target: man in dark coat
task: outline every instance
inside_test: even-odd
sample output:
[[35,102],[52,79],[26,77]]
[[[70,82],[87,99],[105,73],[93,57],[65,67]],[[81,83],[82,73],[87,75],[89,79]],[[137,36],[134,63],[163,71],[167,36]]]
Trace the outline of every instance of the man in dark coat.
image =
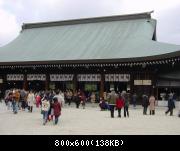
[[174,115],[173,114],[173,110],[175,107],[174,101],[173,98],[173,94],[170,94],[168,101],[168,110],[164,113],[167,115],[170,111],[170,116]]
[[73,96],[73,101],[75,102],[76,106],[76,108],[79,108],[80,102],[81,102],[80,97],[80,93],[75,92]]
[[149,104],[148,97],[147,95],[143,95],[142,103],[143,109],[143,115],[147,115],[147,109]]

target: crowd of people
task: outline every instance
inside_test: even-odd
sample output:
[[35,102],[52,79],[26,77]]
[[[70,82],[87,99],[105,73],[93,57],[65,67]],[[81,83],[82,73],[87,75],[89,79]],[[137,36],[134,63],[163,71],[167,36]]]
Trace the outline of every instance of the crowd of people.
[[[112,118],[114,118],[114,114],[115,108],[118,112],[118,117],[121,117],[121,109],[124,108],[124,117],[129,117],[129,110],[128,110],[130,102],[132,103],[134,108],[136,108],[137,96],[135,92],[132,96],[131,94],[125,91],[122,91],[122,93],[117,93],[113,90],[115,89],[111,89],[111,93],[108,93],[104,92],[103,98],[100,98],[100,102],[99,105],[102,111],[103,110],[110,110],[111,119]],[[151,115],[155,115],[155,106],[157,106],[157,102],[154,95],[153,94],[149,95],[143,94],[141,99],[143,110],[143,115],[147,115],[147,111],[149,106],[149,114]],[[176,100],[174,96],[176,95],[172,93],[170,93],[168,98],[168,102],[167,106],[168,108],[164,115],[167,115],[170,111],[170,116],[174,115],[173,114],[173,109],[175,108],[175,104]],[[178,115],[180,118],[180,104],[179,107],[179,111]]]
[[[105,92],[103,93],[103,97],[100,97],[98,101],[94,92],[87,98],[85,94],[82,90],[80,90],[73,92],[72,90],[68,90],[64,92],[60,91],[61,90],[51,91],[46,91],[48,92],[42,91],[36,92],[17,89],[14,89],[10,90],[6,90],[4,99],[7,106],[8,110],[12,109],[13,113],[17,114],[19,109],[20,110],[24,111],[27,109],[32,114],[33,110],[34,103],[38,109],[39,108],[41,107],[41,113],[43,116],[43,125],[44,125],[49,121],[53,121],[55,125],[58,123],[58,118],[60,117],[62,108],[66,102],[69,106],[70,106],[73,101],[76,105],[76,108],[79,108],[80,105],[82,105],[82,108],[85,109],[85,105],[88,99],[93,105],[96,102],[99,102],[99,108],[100,106],[101,111],[108,110],[110,111],[110,114],[111,118],[114,118],[114,113],[116,109],[118,112],[118,117],[121,117],[121,110],[124,109],[124,117],[129,117],[129,104],[131,103],[133,104],[133,108],[136,108],[137,96],[135,92],[132,96],[129,92],[123,91],[120,93],[116,93],[112,88],[110,93]],[[149,106],[150,115],[155,115],[155,107],[157,104],[157,102],[154,96],[152,95],[149,96],[143,93],[142,98],[143,115],[147,115],[147,110]],[[170,116],[174,115],[173,114],[173,110],[175,107],[175,101],[172,93],[169,94],[168,103],[168,110],[164,113],[167,115],[170,111]],[[180,115],[180,110],[179,112],[179,117]]]
[[37,108],[41,107],[41,113],[43,116],[43,125],[45,125],[48,121],[53,120],[55,125],[56,124],[58,123],[58,118],[61,114],[61,109],[64,105],[66,102],[70,107],[71,102],[75,102],[76,106],[78,109],[81,103],[84,110],[85,109],[85,105],[86,99],[85,95],[82,90],[75,91],[73,94],[72,90],[68,90],[63,93],[63,92],[58,90],[54,91],[46,91],[48,92],[42,91],[36,92],[30,91],[26,91],[23,89],[12,89],[7,91],[6,90],[4,99],[7,106],[8,110],[12,109],[13,113],[17,114],[19,110],[25,111],[26,109],[31,113],[33,112],[33,108],[34,104],[35,104]]

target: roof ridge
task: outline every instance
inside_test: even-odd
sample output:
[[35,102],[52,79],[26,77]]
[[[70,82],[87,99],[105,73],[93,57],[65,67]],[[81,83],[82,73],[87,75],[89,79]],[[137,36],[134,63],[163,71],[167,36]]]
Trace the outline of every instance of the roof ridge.
[[39,28],[43,27],[60,26],[66,25],[83,24],[90,23],[103,22],[116,21],[125,20],[140,19],[147,18],[151,18],[151,13],[153,13],[153,11],[151,11],[149,12],[138,13],[132,14],[117,15],[109,16],[94,17],[88,18],[72,19],[67,20],[55,21],[45,22],[29,23],[24,23],[22,26],[22,30],[24,29]]

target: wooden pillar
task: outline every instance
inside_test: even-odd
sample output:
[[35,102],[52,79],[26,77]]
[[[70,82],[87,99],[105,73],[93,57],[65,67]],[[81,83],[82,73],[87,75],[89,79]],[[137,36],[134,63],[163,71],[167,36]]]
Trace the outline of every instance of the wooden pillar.
[[74,93],[77,89],[77,74],[74,74],[73,79],[73,91]]
[[2,90],[3,86],[3,82],[4,80],[2,76],[0,76],[0,100],[2,96],[3,98],[3,88]]
[[100,88],[100,97],[103,97],[104,89],[105,78],[105,74],[101,74]]
[[157,73],[156,72],[152,72],[152,81],[153,93],[156,98],[157,100],[158,98],[158,93],[157,80]]
[[158,86],[156,89],[156,98],[158,101]]
[[47,92],[49,90],[49,86],[50,78],[49,74],[46,74],[45,89]]
[[134,87],[134,75],[131,71],[129,74],[130,74],[130,94],[133,94],[135,92]]
[[26,90],[28,89],[28,83],[27,78],[27,74],[24,74],[24,78],[23,89]]
[[4,81],[3,76],[0,75],[0,91],[2,89],[2,85]]

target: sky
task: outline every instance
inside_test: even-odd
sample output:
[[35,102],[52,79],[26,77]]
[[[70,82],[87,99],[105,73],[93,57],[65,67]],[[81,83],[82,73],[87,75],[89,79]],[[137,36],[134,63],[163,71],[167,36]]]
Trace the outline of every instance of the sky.
[[0,46],[5,45],[10,42],[18,36],[21,30],[21,27],[23,23],[41,22],[52,21],[66,20],[71,19],[83,18],[104,16],[121,15],[125,14],[138,13],[150,11],[154,10],[154,13],[152,14],[152,18],[157,19],[157,41],[180,45],[180,0],[0,0]]

